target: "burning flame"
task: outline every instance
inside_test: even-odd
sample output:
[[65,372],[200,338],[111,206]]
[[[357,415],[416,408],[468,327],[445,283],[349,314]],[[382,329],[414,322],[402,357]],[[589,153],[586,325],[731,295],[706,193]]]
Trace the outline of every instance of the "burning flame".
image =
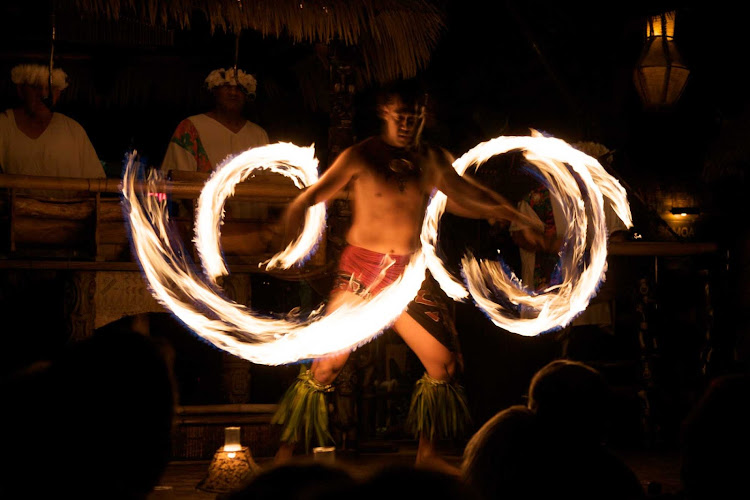
[[[163,181],[152,170],[144,190],[136,191],[135,153],[131,155],[123,176],[123,195],[135,252],[153,296],[197,334],[219,348],[250,361],[268,365],[284,364],[349,351],[364,344],[393,323],[417,294],[428,267],[445,291],[455,299],[473,298],[498,326],[523,335],[534,335],[568,323],[587,306],[606,270],[606,229],[602,205],[605,197],[625,223],[632,226],[625,191],[594,159],[557,139],[536,136],[526,137],[500,137],[476,146],[453,164],[460,175],[471,165],[479,165],[490,157],[514,149],[524,150],[527,159],[538,168],[553,195],[561,201],[568,226],[565,236],[568,245],[562,253],[563,282],[537,295],[529,295],[513,276],[507,276],[497,262],[476,261],[468,254],[462,261],[466,286],[451,276],[435,253],[438,223],[446,205],[446,195],[437,191],[429,202],[421,235],[422,250],[415,252],[401,277],[374,297],[357,304],[345,304],[325,315],[322,305],[305,318],[288,315],[283,318],[264,317],[222,296],[215,278],[228,273],[219,244],[225,200],[234,193],[235,186],[258,169],[266,169],[287,176],[301,189],[318,181],[314,149],[283,143],[254,148],[225,162],[208,180],[199,198],[195,228],[195,241],[205,275],[198,274],[178,237],[172,236],[165,198],[147,194],[164,192]],[[302,234],[292,243],[265,263],[267,270],[276,267],[287,268],[304,260],[316,247],[325,226],[325,203],[320,203],[308,209]],[[538,312],[536,319],[516,319],[491,299],[496,292],[516,305]],[[588,263],[582,266],[589,216],[594,228]],[[588,196],[583,195],[566,162],[580,179]],[[590,215],[582,199],[590,200]]]
[[[497,326],[518,334],[531,336],[566,325],[585,309],[605,276],[606,262],[607,229],[603,208],[604,198],[611,204],[616,214],[628,227],[632,226],[630,210],[625,189],[596,160],[559,139],[542,136],[535,132],[529,137],[499,137],[478,145],[454,162],[454,167],[461,176],[472,165],[478,167],[492,156],[516,149],[523,151],[526,159],[538,170],[551,194],[559,200],[568,224],[565,234],[565,242],[561,256],[561,283],[536,294],[529,294],[515,276],[508,276],[497,262],[484,261],[478,262],[470,255],[463,256],[462,266],[466,287],[448,272],[435,252],[438,224],[446,203],[445,195],[437,192],[428,207],[421,238],[430,271],[447,294],[458,301],[470,296]],[[492,299],[493,295],[505,298],[520,309],[533,312],[534,318],[518,318]],[[592,237],[586,258],[588,224],[593,226]],[[583,185],[584,194],[576,178],[566,165],[567,163]],[[589,201],[588,211],[584,199]]]
[[[197,334],[219,348],[255,363],[270,365],[285,364],[351,350],[367,342],[395,321],[418,291],[425,276],[426,265],[421,251],[414,254],[401,277],[372,299],[356,305],[346,304],[325,316],[319,308],[307,317],[270,318],[261,316],[244,306],[224,298],[212,278],[219,274],[198,275],[179,238],[172,236],[165,201],[146,193],[161,191],[156,187],[163,182],[153,171],[147,181],[146,192],[136,192],[134,153],[127,164],[123,178],[123,195],[135,252],[153,296]],[[310,158],[310,154],[291,144],[275,144],[254,149],[235,158],[238,163],[248,161],[248,165],[239,167],[231,161],[226,164],[238,169],[228,176],[215,175],[217,193],[231,193],[230,182],[237,182],[255,168],[260,168],[260,158],[276,157],[280,173],[305,179],[302,167],[291,163],[302,158]],[[199,218],[208,218],[195,224],[198,228],[209,227],[214,231],[218,228],[212,221],[220,220],[224,203],[209,203],[201,199],[204,212],[211,206],[212,214],[200,213]],[[289,255],[301,255],[300,246],[309,246],[310,237],[303,235],[284,251]],[[325,211],[323,203],[308,210],[306,221],[319,218],[319,211]],[[219,243],[207,243],[201,251],[201,258],[210,257]],[[203,261],[204,267],[216,270],[222,267]]]
[[[301,189],[318,181],[318,161],[314,156],[314,147],[303,148],[284,143],[278,143],[262,147],[251,149],[228,160],[214,172],[202,189],[196,212],[195,231],[195,244],[200,256],[206,276],[213,281],[219,276],[227,274],[226,264],[221,256],[220,239],[220,227],[223,221],[225,200],[233,195],[236,184],[244,180],[256,170],[263,169],[287,176]],[[321,203],[316,205],[307,211],[302,234],[285,249],[272,257],[266,264],[266,270],[278,267],[287,269],[313,252],[325,228],[325,205]]]

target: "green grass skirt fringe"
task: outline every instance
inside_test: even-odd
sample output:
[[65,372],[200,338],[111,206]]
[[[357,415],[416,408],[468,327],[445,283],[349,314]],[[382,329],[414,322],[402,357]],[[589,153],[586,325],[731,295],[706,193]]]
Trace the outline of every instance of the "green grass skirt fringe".
[[319,446],[327,446],[334,441],[329,431],[328,412],[326,394],[333,391],[333,385],[321,385],[312,377],[312,372],[303,366],[299,375],[283,396],[276,411],[271,420],[272,424],[282,425],[281,441],[294,444],[304,438],[306,452],[309,452],[310,445],[314,435]]
[[414,433],[415,437],[422,435],[430,439],[438,438],[443,439],[457,438],[464,435],[471,421],[470,413],[466,401],[464,389],[456,383],[435,379],[425,373],[421,379],[417,381],[415,389],[412,395],[409,412],[406,424],[407,430]]

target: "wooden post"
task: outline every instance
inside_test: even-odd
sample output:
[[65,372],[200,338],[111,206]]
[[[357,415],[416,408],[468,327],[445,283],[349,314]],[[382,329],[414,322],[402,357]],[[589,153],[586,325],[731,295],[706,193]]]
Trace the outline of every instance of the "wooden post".
[[330,165],[341,152],[355,142],[353,127],[355,86],[354,82],[353,67],[354,54],[351,48],[332,42],[329,46],[330,78],[330,95],[331,99],[328,153],[328,164]]
[[14,189],[10,189],[10,194],[9,219],[9,252],[12,256],[16,249],[15,226],[15,219],[16,215],[15,204],[16,193]]
[[[355,86],[353,73],[355,49],[331,41],[329,45],[331,110],[330,117],[328,162],[329,166],[342,151],[354,144],[355,140],[353,127]],[[331,422],[341,449],[350,447],[358,441],[356,421],[358,412],[357,399],[358,374],[356,364],[351,356],[337,378],[334,411]],[[328,246],[330,259],[336,259],[345,240],[344,234],[348,227],[351,213],[349,199],[335,200],[330,206],[329,219],[340,223],[329,225],[328,237],[335,244]]]
[[[222,357],[222,391],[229,404],[240,404],[249,403],[252,389],[251,381],[252,377],[250,362],[232,354],[224,353]],[[231,274],[222,278],[220,284],[227,297],[236,303],[251,306],[251,278],[249,274]]]
[[101,205],[101,193],[97,192],[95,195],[95,208],[93,216],[93,245],[92,252],[95,261],[103,261],[104,257],[101,251],[101,238],[100,227]]
[[65,285],[64,308],[65,325],[69,341],[78,341],[93,335],[95,314],[94,307],[94,298],[96,291],[96,271],[73,271],[67,275]]

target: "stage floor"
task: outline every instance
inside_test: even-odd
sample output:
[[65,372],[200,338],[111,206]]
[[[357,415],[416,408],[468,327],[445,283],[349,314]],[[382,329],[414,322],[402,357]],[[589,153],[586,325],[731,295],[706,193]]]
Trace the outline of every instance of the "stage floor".
[[[680,460],[678,452],[652,451],[615,451],[631,466],[647,492],[656,485],[660,485],[662,493],[675,493],[680,490],[679,473]],[[209,465],[209,461],[176,461],[170,463],[159,484],[166,489],[160,489],[150,496],[148,500],[214,500],[217,495],[196,490],[196,486],[205,475]],[[365,477],[381,466],[393,464],[413,464],[416,454],[416,449],[413,445],[398,443],[396,451],[384,453],[360,453],[356,456],[338,453],[336,457],[337,463],[344,466],[356,477]],[[461,456],[446,454],[446,460],[459,467],[461,460]],[[271,458],[255,458],[259,466],[266,467],[271,466]],[[300,460],[309,459],[300,456]]]

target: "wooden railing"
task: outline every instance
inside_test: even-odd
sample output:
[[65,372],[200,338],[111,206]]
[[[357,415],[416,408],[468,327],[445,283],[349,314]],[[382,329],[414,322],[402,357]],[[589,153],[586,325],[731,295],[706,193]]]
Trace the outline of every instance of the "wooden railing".
[[[26,259],[63,258],[82,262],[121,263],[133,262],[121,205],[121,179],[100,179],[61,178],[0,174],[0,191],[5,193],[0,199],[0,220],[3,224],[0,253],[13,260]],[[257,264],[270,256],[273,251],[263,245],[263,232],[274,220],[234,219],[228,216],[222,229],[222,247],[229,262],[248,270],[257,269]],[[236,186],[234,199],[253,200],[271,207],[270,213],[277,213],[300,192],[289,179],[279,175],[261,172],[252,179]],[[628,242],[611,243],[608,250],[611,255],[649,256],[692,255],[716,252],[718,248],[714,242]],[[181,172],[170,172],[170,179],[159,186],[174,200],[197,200],[208,174]],[[82,193],[81,197],[70,200],[41,199],[27,194],[28,190],[57,190]],[[191,246],[193,222],[192,213],[182,217],[173,217],[187,245]],[[319,254],[318,261],[310,262],[312,266],[325,265]],[[348,198],[351,193],[341,193],[340,198]]]
[[[0,262],[3,267],[44,266],[58,267],[63,259],[66,267],[91,268],[137,268],[132,255],[121,201],[122,179],[82,179],[0,174],[0,253],[4,257]],[[253,178],[236,186],[234,199],[256,202],[268,207],[268,218],[243,219],[227,216],[222,227],[222,249],[228,262],[234,270],[258,272],[258,263],[267,259],[278,249],[268,248],[268,229],[285,205],[300,193],[290,180],[280,175],[261,172]],[[208,174],[175,172],[158,186],[176,203],[190,203],[199,197]],[[193,210],[186,210],[172,217],[185,244],[192,252]],[[312,272],[325,267],[325,240],[314,255],[304,272]],[[73,199],[34,196],[34,192],[49,192],[76,193]],[[298,274],[304,271],[298,269],[276,273],[283,276]]]

